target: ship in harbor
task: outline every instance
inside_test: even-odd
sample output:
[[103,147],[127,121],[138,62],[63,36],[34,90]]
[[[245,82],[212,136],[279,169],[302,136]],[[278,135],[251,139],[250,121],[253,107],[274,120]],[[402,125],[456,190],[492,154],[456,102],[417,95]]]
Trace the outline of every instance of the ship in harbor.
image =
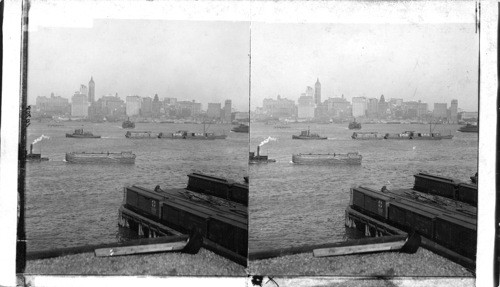
[[131,129],[135,128],[135,123],[131,121],[130,121],[129,117],[127,120],[122,123],[122,128],[127,129]]
[[26,161],[33,162],[48,161],[49,159],[41,156],[41,153],[33,153],[33,144],[30,144],[30,152],[26,151]]
[[102,164],[134,164],[135,162],[136,155],[129,151],[127,152],[121,152],[117,153],[111,152],[90,153],[86,152],[74,152],[66,153],[65,160],[66,158],[66,162],[73,163],[79,163]]
[[249,126],[244,124],[241,124],[237,126],[232,128],[231,131],[241,133],[249,133]]
[[467,123],[467,125],[463,126],[458,129],[458,131],[462,132],[473,133],[477,133],[479,132],[479,128],[478,125],[475,125]]
[[127,131],[127,132],[125,135],[126,138],[137,139],[149,139],[158,138],[158,134],[153,133],[150,131]]
[[361,140],[377,140],[384,139],[384,136],[379,135],[377,132],[354,132],[351,137],[352,139]]
[[276,160],[274,159],[269,159],[268,156],[260,155],[260,146],[257,146],[257,150],[256,153],[252,152],[249,152],[249,163],[252,164],[259,163],[263,163],[276,162]]
[[302,153],[292,155],[292,162],[296,164],[315,165],[361,165],[362,157],[358,152],[350,152],[345,154],[339,153],[315,154],[311,153],[307,154],[300,154]]
[[66,133],[66,137],[69,138],[101,138],[101,136],[99,135],[94,135],[93,133],[86,131],[85,131],[82,129],[75,129],[75,130],[72,134]]
[[354,130],[354,129],[358,130],[361,129],[361,123],[357,122],[356,122],[355,118],[354,121],[349,123],[348,127],[350,130]]
[[226,139],[228,135],[222,134],[221,136],[211,132],[207,132],[207,130],[205,124],[204,125],[203,132],[201,133],[192,132],[184,130],[180,130],[176,132],[172,133],[159,133],[158,138],[163,139],[177,139],[198,140],[205,140]]
[[323,137],[319,135],[316,133],[311,133],[309,129],[308,130],[300,131],[302,132],[298,135],[292,135],[292,139],[311,140],[326,140],[327,138],[328,137]]

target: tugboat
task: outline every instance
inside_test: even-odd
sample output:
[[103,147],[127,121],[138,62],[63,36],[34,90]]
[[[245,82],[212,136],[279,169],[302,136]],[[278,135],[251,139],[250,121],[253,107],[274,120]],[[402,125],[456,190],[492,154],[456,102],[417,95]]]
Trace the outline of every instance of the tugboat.
[[361,129],[361,123],[357,122],[356,122],[355,118],[354,121],[349,123],[348,127],[350,130],[357,129]]
[[249,126],[244,124],[240,124],[240,125],[231,129],[231,131],[235,132],[244,133],[249,133]]
[[302,130],[300,135],[292,135],[292,139],[296,139],[311,140],[325,140],[328,138],[326,137],[319,136],[317,133],[311,133],[309,129],[307,130],[303,131]]
[[43,157],[41,157],[41,153],[37,154],[33,153],[33,144],[30,144],[30,150],[29,154],[26,150],[26,161],[34,162],[47,161],[50,159]]
[[70,152],[65,155],[66,162],[73,163],[80,163],[103,164],[115,163],[124,164],[134,164],[135,162],[136,155],[131,152],[125,152],[115,153],[111,152],[103,153],[105,152],[97,153],[75,152]]
[[333,153],[333,154],[327,153],[329,154],[311,154],[313,153],[305,154],[292,154],[292,162],[296,164],[326,165],[335,165],[339,164],[354,165],[361,165],[362,157],[358,152],[350,152],[346,154]]
[[460,127],[458,131],[463,132],[473,133],[477,133],[479,132],[479,128],[478,125],[474,125],[467,123],[467,125],[465,126]]
[[84,130],[82,129],[76,129],[73,134],[66,133],[66,137],[71,138],[101,138],[101,136],[99,135],[93,135],[93,133],[89,132],[84,132]]
[[268,156],[266,156],[260,155],[260,146],[257,146],[257,149],[256,156],[254,152],[249,152],[249,162],[250,164],[259,163],[263,163],[276,162],[276,160],[274,159],[268,159]]
[[127,129],[135,128],[135,123],[131,121],[130,121],[129,117],[127,120],[122,123],[122,128]]

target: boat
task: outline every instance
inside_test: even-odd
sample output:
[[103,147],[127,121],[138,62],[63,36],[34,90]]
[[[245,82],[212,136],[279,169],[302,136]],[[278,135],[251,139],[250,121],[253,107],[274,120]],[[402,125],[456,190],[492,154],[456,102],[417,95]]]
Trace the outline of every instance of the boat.
[[328,138],[326,137],[319,136],[317,133],[311,133],[309,129],[307,130],[303,131],[302,130],[300,135],[292,135],[292,139],[296,139],[311,140],[325,140]]
[[66,137],[73,138],[101,138],[101,136],[99,135],[94,135],[93,133],[85,131],[82,129],[76,129],[73,133],[73,134],[66,133]]
[[50,123],[46,126],[51,127],[60,127],[65,125],[61,123],[57,123],[57,122],[55,123]]
[[45,157],[41,157],[41,153],[33,153],[33,144],[30,144],[30,152],[26,151],[26,161],[33,162],[48,161],[49,159]]
[[[443,139],[443,138],[440,133],[424,133],[414,132],[410,132],[409,137],[409,139],[414,140],[439,140]],[[452,135],[449,136],[453,137]]]
[[286,124],[278,124],[273,127],[279,129],[284,129],[291,128],[291,127],[290,125],[285,123]]
[[65,160],[66,158],[66,162],[73,163],[79,163],[106,164],[110,163],[129,164],[134,164],[135,162],[136,155],[129,151],[125,152],[121,152],[117,153],[109,152],[94,153],[80,152],[74,152],[66,153]]
[[363,140],[377,140],[384,139],[384,137],[380,135],[376,132],[354,132],[352,136],[351,137],[352,139]]
[[235,132],[244,133],[249,133],[249,128],[250,128],[249,126],[244,124],[239,124],[241,125],[232,128],[231,131]]
[[473,133],[477,133],[479,132],[479,128],[478,125],[475,125],[467,123],[467,125],[459,128],[458,131],[463,132]]
[[349,123],[348,128],[352,130],[353,129],[361,129],[361,123],[357,122],[356,122],[355,118],[354,121]]
[[153,133],[150,131],[127,131],[127,132],[125,135],[126,138],[143,139],[159,138],[158,137],[158,135]]
[[266,156],[260,155],[260,146],[257,146],[257,150],[256,154],[253,152],[249,152],[249,162],[250,164],[259,163],[263,163],[276,162],[276,160],[274,159],[269,159],[268,156]]
[[301,164],[324,165],[334,165],[339,164],[356,165],[360,165],[362,160],[362,156],[357,152],[351,152],[344,154],[336,153],[330,154],[332,153],[324,154],[311,154],[313,153],[305,154],[292,154],[292,162],[296,164]]
[[191,131],[180,130],[174,133],[160,133],[158,134],[158,138],[165,139],[178,139],[199,140],[205,140],[226,139],[228,135],[216,135],[215,133],[207,132],[206,133],[206,128],[204,123],[204,128],[202,133],[190,132]]
[[135,128],[135,123],[131,121],[129,120],[131,119],[128,119],[122,123],[122,128],[126,129],[127,128]]
[[401,122],[399,121],[390,121],[386,122],[386,124],[401,124]]

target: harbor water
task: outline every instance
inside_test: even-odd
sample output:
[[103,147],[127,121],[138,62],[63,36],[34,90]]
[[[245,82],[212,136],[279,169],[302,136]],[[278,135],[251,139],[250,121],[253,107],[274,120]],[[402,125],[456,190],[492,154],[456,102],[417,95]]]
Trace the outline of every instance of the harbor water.
[[[27,162],[25,200],[25,225],[28,251],[35,251],[92,244],[106,243],[129,239],[135,237],[125,229],[118,227],[118,210],[123,200],[123,186],[137,185],[152,189],[159,184],[163,189],[187,187],[188,173],[198,172],[243,182],[243,177],[248,175],[248,134],[230,132],[232,125],[214,125],[206,126],[208,132],[228,135],[226,140],[179,140],[157,139],[125,139],[126,129],[122,129],[121,122],[111,123],[97,123],[67,122],[62,126],[50,126],[46,123],[32,122],[28,129],[27,146],[42,135],[50,137],[33,145],[33,152],[49,158],[49,161]],[[65,152],[109,152],[131,151],[137,156],[134,164],[74,164],[65,162]],[[194,132],[203,132],[203,124],[180,124],[136,123],[136,128],[131,131],[171,132],[186,130]],[[65,133],[71,133],[79,127],[103,137],[99,139],[84,139],[66,138]]]
[[[249,218],[249,251],[254,251],[342,241],[359,235],[344,226],[344,214],[350,198],[350,188],[356,186],[364,186],[376,189],[386,188],[412,188],[414,180],[413,175],[421,172],[448,177],[461,181],[470,183],[470,177],[477,173],[478,155],[478,133],[457,133],[459,125],[442,125],[432,126],[433,132],[439,132],[443,135],[454,135],[453,139],[433,140],[354,140],[350,137],[354,131],[347,128],[347,124],[289,124],[290,128],[280,129],[261,123],[251,124],[250,143],[250,151],[254,151],[261,142],[269,137],[275,138],[259,148],[261,155],[268,155],[270,159],[276,159],[275,163],[249,165],[250,187]],[[359,152],[362,156],[362,164],[357,166],[347,166],[343,165],[329,166],[296,165],[291,162],[293,153],[346,153]],[[399,133],[406,131],[429,132],[429,125],[419,124],[364,124],[360,132]],[[327,136],[328,140],[292,140],[292,135],[297,135],[309,128],[312,133],[317,133],[321,136]]]

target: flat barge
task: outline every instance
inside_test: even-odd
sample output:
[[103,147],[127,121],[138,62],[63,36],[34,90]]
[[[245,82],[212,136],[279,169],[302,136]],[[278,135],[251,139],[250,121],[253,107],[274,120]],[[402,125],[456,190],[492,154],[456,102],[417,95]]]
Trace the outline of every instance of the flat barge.
[[129,151],[125,152],[102,152],[98,153],[92,152],[72,152],[66,153],[65,158],[66,162],[71,163],[97,164],[134,164],[135,162],[136,155]]
[[311,154],[313,153],[305,154],[292,154],[292,162],[296,164],[313,165],[361,165],[362,157],[358,152],[350,152],[345,154],[339,153],[317,154]]
[[189,175],[188,187],[184,188],[178,188],[163,190],[158,186],[153,190],[137,186],[125,187],[123,204],[119,209],[119,225],[136,231],[140,236],[151,237],[186,234],[196,231],[203,236],[203,246],[208,249],[237,263],[246,266],[247,262],[248,242],[248,184],[235,182],[230,180],[195,173]]
[[364,187],[351,188],[350,203],[346,210],[345,219],[345,225],[349,227],[355,227],[359,230],[364,232],[366,236],[377,236],[392,235],[415,232],[422,236],[422,245],[428,249],[442,256],[450,259],[468,268],[474,268],[477,248],[477,208],[462,202],[436,195],[426,194],[410,189],[387,190],[384,186],[380,191]]

